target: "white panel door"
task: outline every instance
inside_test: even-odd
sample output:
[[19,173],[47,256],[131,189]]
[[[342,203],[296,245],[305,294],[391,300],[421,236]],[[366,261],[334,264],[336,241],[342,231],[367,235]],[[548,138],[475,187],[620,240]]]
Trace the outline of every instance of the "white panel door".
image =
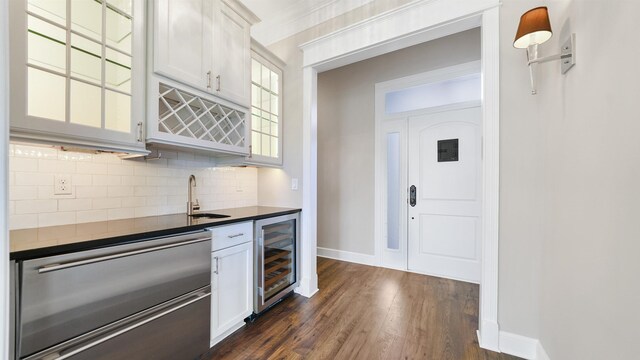
[[408,169],[408,186],[415,186],[415,204],[410,200],[408,215],[408,268],[413,271],[443,277],[478,283],[480,281],[481,187],[481,107],[467,108],[414,116],[409,118]]
[[171,79],[193,86],[198,89],[206,91],[210,89],[213,74],[211,72],[211,52],[213,15],[212,0],[156,0],[154,4],[154,71]]
[[214,252],[212,254],[211,327],[211,346],[222,340],[231,333],[244,325],[244,319],[250,315],[253,311],[253,242],[246,243]]
[[214,49],[213,61],[214,67],[217,71],[214,88],[216,93],[220,96],[244,106],[250,107],[250,87],[251,83],[250,76],[251,67],[250,44],[250,24],[222,1],[216,1],[216,23],[212,48]]

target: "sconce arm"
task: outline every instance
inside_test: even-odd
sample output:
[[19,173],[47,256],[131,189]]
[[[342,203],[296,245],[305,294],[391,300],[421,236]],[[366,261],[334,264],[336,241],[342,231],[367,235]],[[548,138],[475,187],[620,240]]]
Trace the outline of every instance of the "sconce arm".
[[574,55],[570,54],[554,54],[556,55],[552,55],[533,59],[528,62],[528,65],[530,65],[538,63],[544,63],[557,60],[567,59],[572,57]]

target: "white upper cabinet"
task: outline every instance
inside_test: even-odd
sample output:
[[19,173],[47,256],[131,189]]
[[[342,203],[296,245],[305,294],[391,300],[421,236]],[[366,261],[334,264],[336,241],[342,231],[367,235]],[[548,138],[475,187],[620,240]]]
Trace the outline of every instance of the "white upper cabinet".
[[143,130],[144,106],[145,2],[140,0],[70,1],[58,0],[10,1],[11,21],[11,139],[44,142],[60,145],[86,147],[103,150],[133,153],[146,153]]
[[250,104],[250,26],[259,20],[240,3],[234,0],[186,0],[180,1],[156,0],[154,14],[154,71],[158,74],[248,108]]
[[216,69],[215,88],[216,92],[222,97],[248,107],[250,103],[250,84],[251,60],[250,49],[251,45],[250,36],[250,24],[226,3],[222,1],[216,3],[217,7],[216,16],[216,30],[214,34],[213,53],[213,68]]
[[155,4],[154,41],[154,72],[163,75],[205,91],[210,83],[211,69],[211,62],[209,56],[213,39],[212,34],[212,23],[213,12],[211,0],[157,0]]

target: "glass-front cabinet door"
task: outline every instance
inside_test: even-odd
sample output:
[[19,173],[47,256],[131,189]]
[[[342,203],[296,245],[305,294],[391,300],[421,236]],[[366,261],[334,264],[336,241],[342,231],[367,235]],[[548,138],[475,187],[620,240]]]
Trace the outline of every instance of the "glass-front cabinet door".
[[54,144],[86,146],[99,149],[129,152],[144,152],[143,119],[144,115],[144,34],[145,3],[141,0],[26,0],[11,2],[11,138],[49,142]]

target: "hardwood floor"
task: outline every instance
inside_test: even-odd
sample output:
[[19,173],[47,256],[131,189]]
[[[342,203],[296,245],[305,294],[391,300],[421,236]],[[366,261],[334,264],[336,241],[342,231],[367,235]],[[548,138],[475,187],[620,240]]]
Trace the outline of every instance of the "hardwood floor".
[[518,359],[512,356],[490,352],[479,348],[476,336],[479,286],[471,284],[422,275],[355,264],[322,258],[318,258],[319,291],[311,300],[295,294],[287,298],[255,321],[239,330],[210,350],[204,359],[402,359],[458,360],[467,359],[497,360]]

